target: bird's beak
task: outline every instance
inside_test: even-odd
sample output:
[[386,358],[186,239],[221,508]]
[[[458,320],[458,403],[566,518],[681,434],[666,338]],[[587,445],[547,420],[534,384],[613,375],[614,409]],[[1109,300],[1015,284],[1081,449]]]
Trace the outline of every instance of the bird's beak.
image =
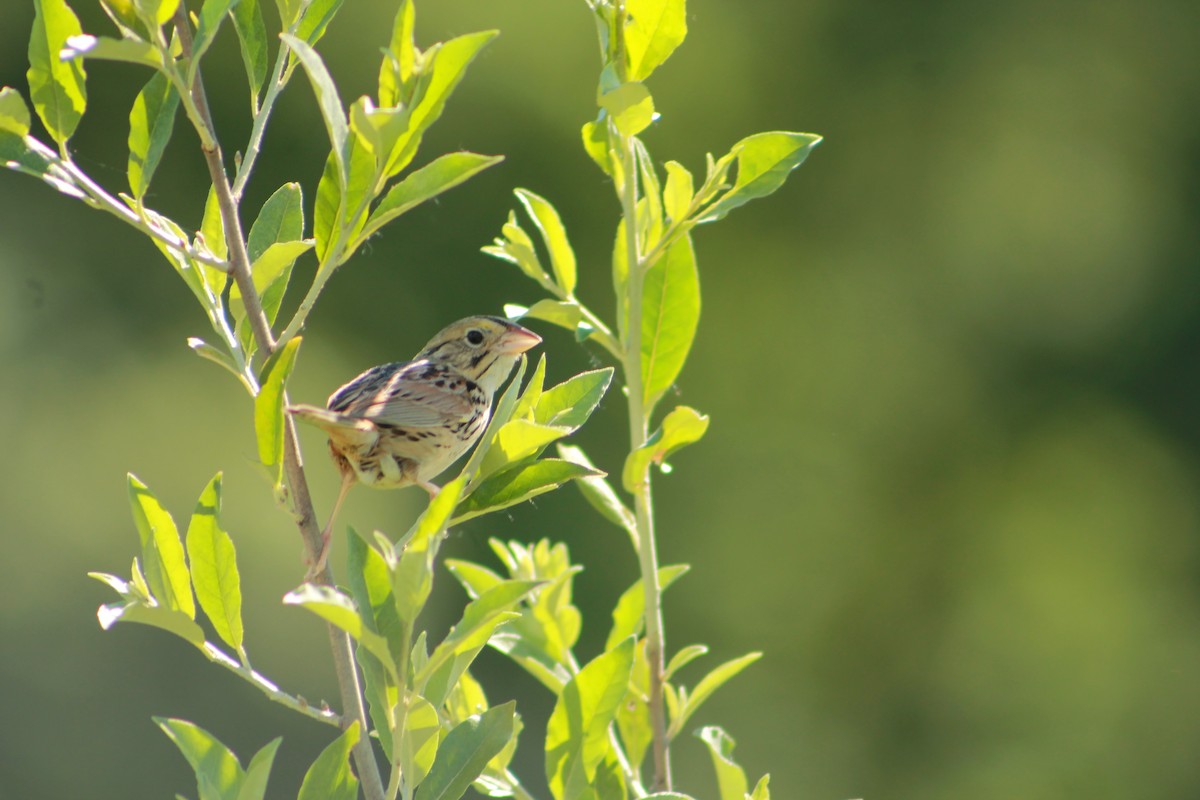
[[499,338],[498,349],[502,352],[509,355],[518,355],[531,349],[542,341],[540,336],[518,325],[510,323],[511,327]]

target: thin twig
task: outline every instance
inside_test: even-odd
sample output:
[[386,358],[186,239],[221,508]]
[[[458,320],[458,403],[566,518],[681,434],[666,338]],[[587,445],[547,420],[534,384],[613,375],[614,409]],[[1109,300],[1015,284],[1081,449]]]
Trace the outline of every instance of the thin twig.
[[341,728],[344,722],[340,716],[327,707],[317,708],[300,698],[282,691],[271,681],[248,666],[239,662],[209,642],[205,642],[202,650],[211,662],[226,668],[259,689],[272,700],[318,721]]
[[255,112],[249,141],[232,185],[232,194],[235,201],[240,202],[247,181],[251,173],[259,152],[266,127],[276,99],[288,82],[283,77],[283,70],[289,56],[290,49],[281,39],[275,63],[262,104]]
[[[252,280],[245,240],[232,191],[215,135],[199,69],[197,67],[193,86],[187,87],[195,103],[200,123],[208,129],[200,134],[202,142],[212,142],[211,146],[202,146],[218,201],[230,256],[231,272],[241,292],[247,316],[261,352],[269,356],[274,350],[276,344]],[[314,563],[321,548],[321,534],[318,528],[299,452],[294,424],[290,418],[286,418],[284,464],[298,526]],[[362,731],[370,730],[348,635],[332,624],[328,626],[335,669],[343,706],[343,724],[358,723]],[[365,797],[369,800],[384,800],[384,788],[369,736],[362,735],[352,750]],[[185,58],[189,57],[192,49],[192,37],[186,4],[181,2],[176,10],[175,22]],[[327,564],[315,580],[332,586],[333,576]]]

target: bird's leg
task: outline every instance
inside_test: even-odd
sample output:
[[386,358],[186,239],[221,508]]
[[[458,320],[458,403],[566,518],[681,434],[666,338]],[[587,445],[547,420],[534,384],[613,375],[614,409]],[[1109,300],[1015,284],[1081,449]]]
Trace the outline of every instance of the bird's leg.
[[440,491],[440,487],[428,481],[416,481],[416,484],[425,490],[430,496],[431,500],[435,499]]
[[310,566],[305,577],[305,581],[310,581],[322,572],[325,568],[331,546],[333,527],[341,506],[349,490],[357,480],[357,476],[349,464],[339,463],[342,475],[342,483],[328,522],[321,534],[322,542],[321,549],[315,560]]

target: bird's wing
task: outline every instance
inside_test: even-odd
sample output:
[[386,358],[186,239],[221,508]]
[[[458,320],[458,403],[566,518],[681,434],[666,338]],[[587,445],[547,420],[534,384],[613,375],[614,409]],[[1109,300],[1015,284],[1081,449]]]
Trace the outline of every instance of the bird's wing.
[[330,408],[352,417],[395,426],[412,427],[437,427],[470,416],[473,407],[466,394],[466,379],[452,370],[425,360],[385,365],[367,371],[335,392],[329,401]]

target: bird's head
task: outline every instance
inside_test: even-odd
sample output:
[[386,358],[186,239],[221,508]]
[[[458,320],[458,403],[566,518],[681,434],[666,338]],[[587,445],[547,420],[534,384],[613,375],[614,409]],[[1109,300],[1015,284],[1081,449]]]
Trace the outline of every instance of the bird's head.
[[519,355],[541,342],[541,337],[521,326],[500,317],[488,316],[472,316],[453,323],[435,335],[416,357],[447,364],[466,377],[477,383],[489,394],[493,394],[509,375]]

